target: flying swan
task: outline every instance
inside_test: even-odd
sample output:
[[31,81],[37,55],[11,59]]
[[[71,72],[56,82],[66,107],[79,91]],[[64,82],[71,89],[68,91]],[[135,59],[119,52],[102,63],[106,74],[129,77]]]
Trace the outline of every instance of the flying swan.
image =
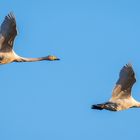
[[52,61],[54,60],[58,60],[60,59],[55,56],[49,55],[44,57],[36,58],[25,58],[18,55],[14,52],[13,48],[14,40],[17,34],[16,24],[16,20],[14,15],[12,14],[14,13],[9,13],[5,18],[2,24],[1,23],[0,32],[0,64],[5,64],[13,62],[32,62],[37,61],[48,60]]
[[112,93],[112,95],[111,99],[107,102],[100,104],[92,105],[92,109],[96,109],[100,110],[104,109],[112,111],[116,111],[125,110],[131,108],[139,108],[140,106],[140,102],[136,101],[132,96],[131,94],[131,90],[133,85],[136,81],[135,74],[131,64],[128,64],[122,68],[119,75],[119,78],[114,89]]

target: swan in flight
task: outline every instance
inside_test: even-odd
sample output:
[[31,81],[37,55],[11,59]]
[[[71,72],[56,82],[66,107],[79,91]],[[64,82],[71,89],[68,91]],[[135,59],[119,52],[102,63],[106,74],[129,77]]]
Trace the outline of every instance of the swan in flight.
[[12,14],[14,13],[9,13],[5,18],[2,24],[1,23],[0,32],[0,64],[5,64],[13,62],[32,62],[46,60],[52,61],[54,60],[58,60],[60,59],[55,56],[49,55],[44,57],[34,58],[25,58],[18,55],[14,52],[13,48],[14,40],[17,34],[16,24],[16,20],[14,15]]
[[96,109],[100,110],[104,109],[112,111],[118,111],[127,109],[137,107],[135,108],[140,108],[140,102],[136,101],[132,96],[131,94],[131,90],[133,85],[136,81],[135,74],[131,64],[128,64],[122,68],[120,72],[118,82],[117,80],[116,85],[112,93],[112,96],[110,100],[104,103],[92,105],[92,109]]

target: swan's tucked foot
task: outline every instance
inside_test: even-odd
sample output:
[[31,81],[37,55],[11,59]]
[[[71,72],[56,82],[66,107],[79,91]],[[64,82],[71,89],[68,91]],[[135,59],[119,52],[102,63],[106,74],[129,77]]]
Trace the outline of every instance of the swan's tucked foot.
[[102,110],[103,108],[99,105],[92,105],[91,108],[92,109]]

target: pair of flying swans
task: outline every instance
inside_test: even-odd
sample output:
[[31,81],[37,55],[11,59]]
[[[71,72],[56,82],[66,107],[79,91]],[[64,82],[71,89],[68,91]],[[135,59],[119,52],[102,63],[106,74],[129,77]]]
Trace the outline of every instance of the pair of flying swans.
[[9,13],[5,18],[2,24],[1,23],[0,34],[0,64],[5,64],[13,62],[32,62],[37,61],[48,60],[52,61],[54,60],[58,60],[60,59],[55,56],[50,55],[48,56],[37,58],[27,58],[21,57],[14,52],[13,48],[14,40],[17,34],[16,24],[16,20],[14,15],[12,14],[14,13]]
[[131,94],[131,90],[133,85],[136,81],[135,74],[131,64],[128,64],[122,68],[120,72],[118,82],[117,80],[116,85],[112,93],[112,96],[110,100],[104,103],[100,104],[92,105],[92,109],[96,109],[100,110],[104,109],[112,111],[118,111],[127,109],[132,108],[140,108],[140,102],[136,101],[132,96]]

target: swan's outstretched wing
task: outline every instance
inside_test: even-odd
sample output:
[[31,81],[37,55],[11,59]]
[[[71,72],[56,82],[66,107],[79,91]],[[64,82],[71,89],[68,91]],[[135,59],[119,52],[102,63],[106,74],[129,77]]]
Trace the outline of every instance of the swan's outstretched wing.
[[10,49],[12,49],[14,40],[16,35],[17,35],[16,22],[14,15],[11,13],[9,13],[5,18],[2,24],[1,23],[0,34],[0,50],[4,50],[5,48],[5,50]]
[[131,64],[128,64],[122,68],[120,72],[118,82],[117,80],[116,85],[113,91],[111,100],[114,100],[119,99],[126,98],[131,96],[131,89],[133,85],[136,81],[135,77],[135,73],[134,72]]

